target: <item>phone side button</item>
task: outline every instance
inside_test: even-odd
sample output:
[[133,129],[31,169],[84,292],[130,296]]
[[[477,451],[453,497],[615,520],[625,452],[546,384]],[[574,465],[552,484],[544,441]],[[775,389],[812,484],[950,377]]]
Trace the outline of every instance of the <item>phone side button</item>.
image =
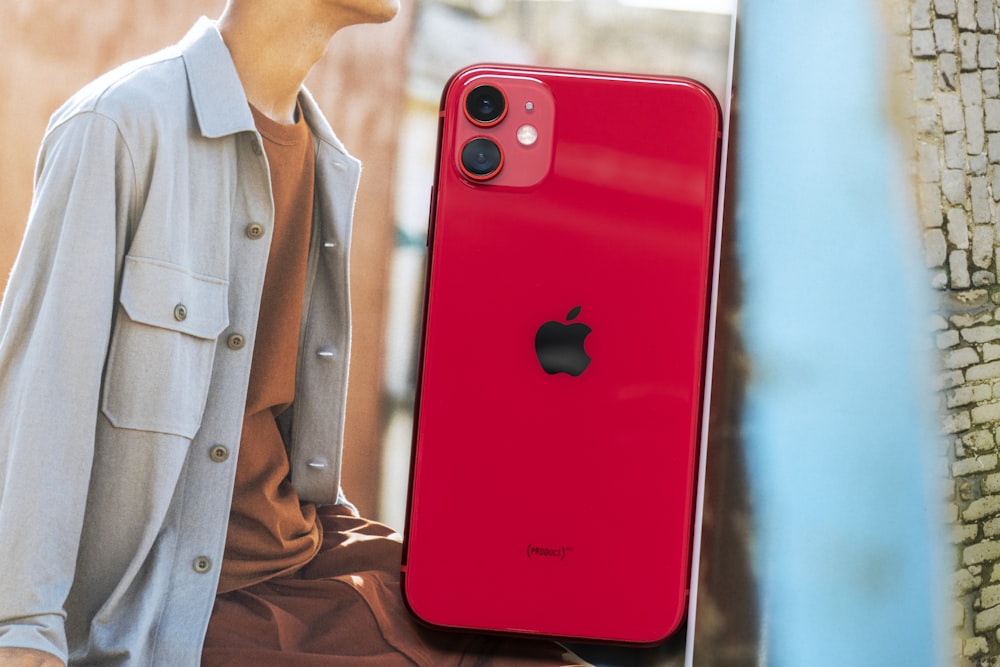
[[430,247],[434,231],[436,212],[436,186],[432,185],[430,189],[429,217],[428,222],[428,229],[425,242],[426,242],[427,247]]

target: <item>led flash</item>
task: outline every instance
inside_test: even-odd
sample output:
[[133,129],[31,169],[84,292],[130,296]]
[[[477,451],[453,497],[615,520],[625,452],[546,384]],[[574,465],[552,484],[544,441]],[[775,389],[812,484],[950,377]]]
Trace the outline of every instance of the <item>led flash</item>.
[[517,133],[517,141],[523,146],[531,146],[538,140],[538,131],[533,125],[525,124],[518,128]]
[[534,103],[531,101],[527,101],[524,107],[526,112],[532,112],[534,109]]

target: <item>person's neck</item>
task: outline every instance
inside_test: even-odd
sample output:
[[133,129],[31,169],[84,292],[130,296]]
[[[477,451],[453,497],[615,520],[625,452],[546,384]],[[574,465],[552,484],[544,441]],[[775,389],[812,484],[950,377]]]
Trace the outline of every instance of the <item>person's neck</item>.
[[302,12],[298,13],[287,8],[273,12],[259,11],[261,4],[256,12],[238,8],[243,5],[230,4],[219,18],[218,28],[229,50],[249,102],[259,111],[276,122],[287,124],[294,124],[297,97],[305,79],[315,64],[324,54],[333,34],[343,26],[328,22],[318,21]]

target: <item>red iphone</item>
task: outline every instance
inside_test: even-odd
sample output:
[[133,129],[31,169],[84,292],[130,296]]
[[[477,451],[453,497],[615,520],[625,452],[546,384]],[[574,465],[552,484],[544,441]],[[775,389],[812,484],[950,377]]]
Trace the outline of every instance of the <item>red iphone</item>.
[[455,74],[443,94],[436,180],[428,242],[430,247],[402,578],[406,602],[419,619],[438,627],[624,643],[652,644],[669,636],[683,622],[688,594],[699,432],[705,370],[721,125],[719,104],[708,90],[692,80],[520,67],[476,66]]

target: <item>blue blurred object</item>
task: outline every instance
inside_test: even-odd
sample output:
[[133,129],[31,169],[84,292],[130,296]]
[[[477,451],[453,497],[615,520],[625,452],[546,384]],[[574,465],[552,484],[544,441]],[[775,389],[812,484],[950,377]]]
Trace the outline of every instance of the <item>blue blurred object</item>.
[[927,275],[922,269],[905,163],[888,115],[887,31],[882,30],[877,4],[866,1],[747,0],[741,4],[737,209],[734,230],[744,284],[742,330],[750,364],[742,424],[754,517],[755,561],[762,617],[761,663],[777,667],[945,665],[941,612],[946,606],[940,574],[947,540],[939,529],[940,484],[933,485],[930,471],[934,426],[930,399],[931,352],[926,342],[931,298]]

